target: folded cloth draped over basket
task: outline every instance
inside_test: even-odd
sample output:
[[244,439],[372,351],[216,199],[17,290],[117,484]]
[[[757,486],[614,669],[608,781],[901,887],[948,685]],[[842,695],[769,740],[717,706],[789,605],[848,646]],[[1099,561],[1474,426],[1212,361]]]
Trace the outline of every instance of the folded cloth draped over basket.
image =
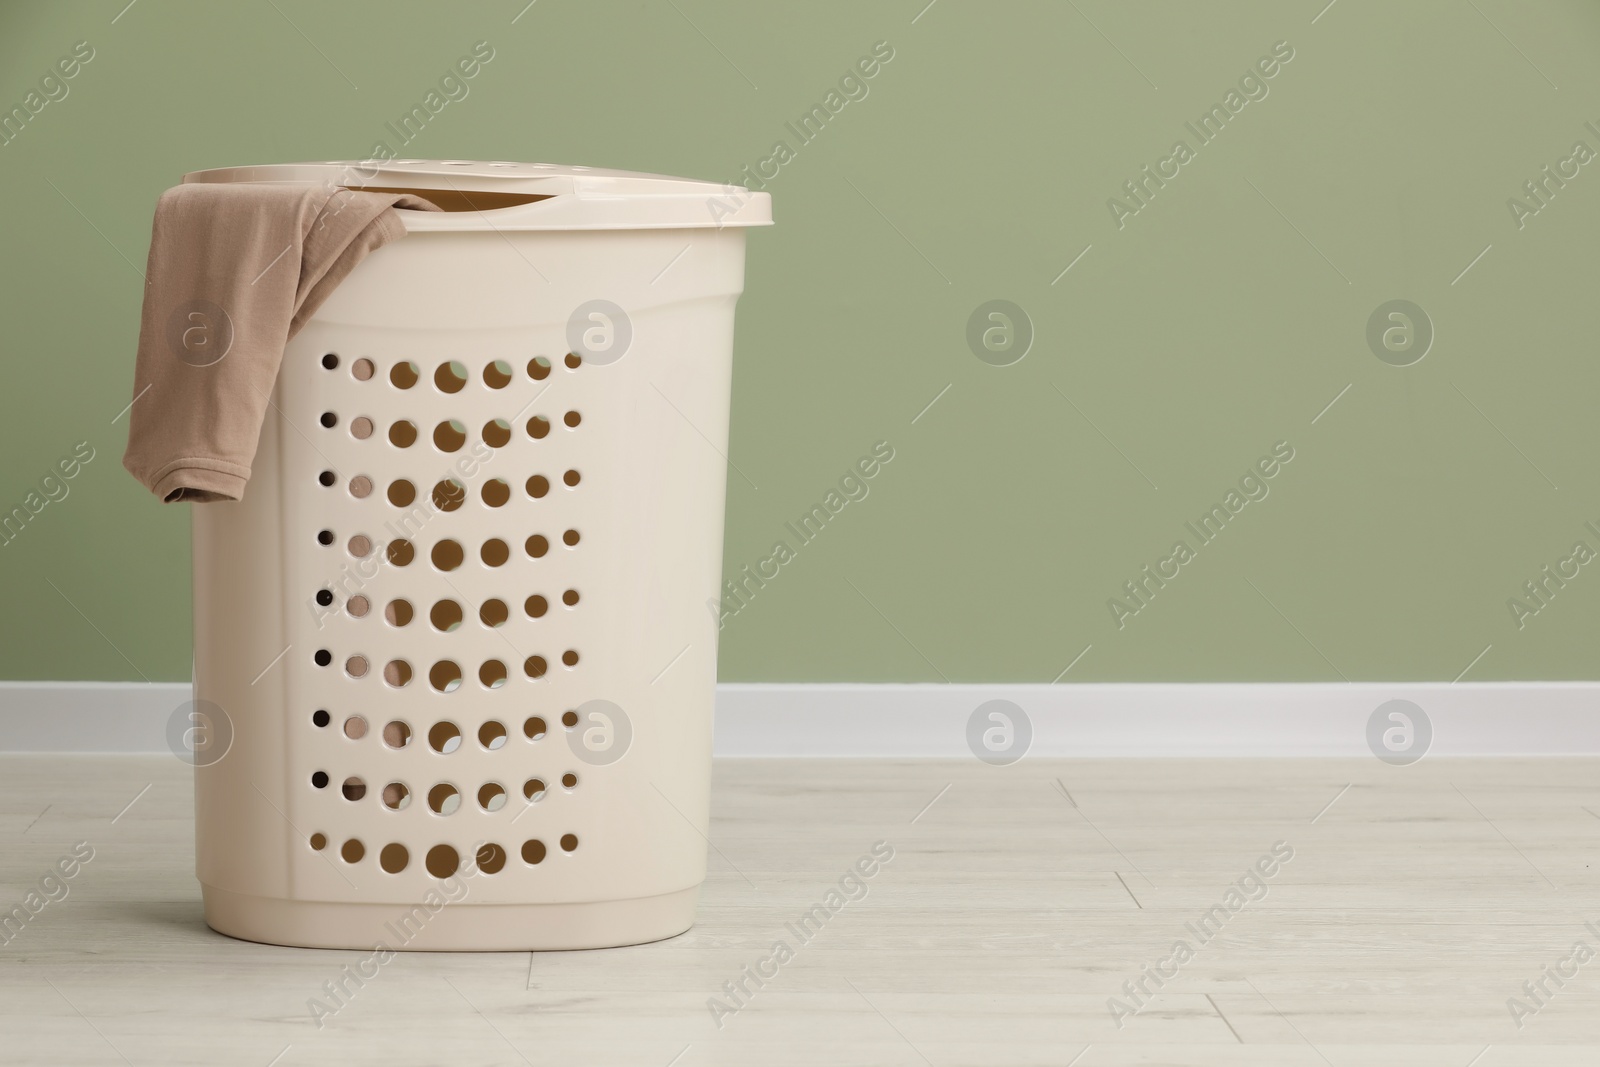
[[125,468],[164,502],[241,500],[286,345],[351,270],[370,252],[405,235],[405,226],[394,209],[440,210],[417,196],[296,183],[192,183],[166,190],[157,204],[150,247]]

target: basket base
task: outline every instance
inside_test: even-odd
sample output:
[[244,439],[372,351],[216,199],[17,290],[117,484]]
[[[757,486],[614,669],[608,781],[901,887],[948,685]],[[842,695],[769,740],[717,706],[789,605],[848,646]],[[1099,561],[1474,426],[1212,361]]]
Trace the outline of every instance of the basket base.
[[241,894],[202,884],[206,923],[215,931],[242,940],[286,946],[327,949],[388,949],[396,951],[522,951],[591,949],[639,944],[677,936],[692,927],[699,886],[651,897],[579,903],[448,905],[433,913],[421,905],[408,909],[404,905],[307,901]]

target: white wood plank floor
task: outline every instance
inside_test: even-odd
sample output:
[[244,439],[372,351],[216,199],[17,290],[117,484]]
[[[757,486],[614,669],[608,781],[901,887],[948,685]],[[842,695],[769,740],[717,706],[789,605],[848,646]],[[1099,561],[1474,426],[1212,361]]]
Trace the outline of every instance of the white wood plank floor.
[[[399,955],[319,1029],[307,1001],[365,953],[294,950],[232,941],[205,928],[193,870],[190,772],[168,757],[0,757],[0,911],[9,911],[78,840],[97,852],[59,900],[0,948],[0,1064],[484,1065],[998,1065],[1303,1067],[1562,1067],[1600,1063],[1600,956],[1558,984],[1543,975],[1582,941],[1599,953],[1600,843],[1600,762],[1578,760],[1425,761],[1402,769],[1373,761],[1025,761],[1004,769],[960,761],[722,761],[717,768],[711,871],[695,929],[666,943],[592,953]],[[877,841],[889,841],[895,857],[806,945],[785,929]],[[1188,929],[1280,841],[1294,856],[1205,944]],[[719,1027],[707,1002],[783,938],[795,957]],[[1195,954],[1119,1028],[1107,1001],[1165,956],[1183,938]],[[1517,1026],[1506,1001],[1541,979],[1550,994]]]

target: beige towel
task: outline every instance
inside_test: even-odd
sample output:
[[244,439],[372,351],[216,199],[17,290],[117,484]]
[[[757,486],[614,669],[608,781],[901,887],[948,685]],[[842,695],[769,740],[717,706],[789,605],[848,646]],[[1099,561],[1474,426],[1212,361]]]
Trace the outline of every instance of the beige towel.
[[158,201],[149,256],[125,467],[164,502],[241,500],[285,346],[343,279],[371,251],[406,235],[395,208],[439,210],[429,202],[407,194],[358,192],[324,185],[261,183],[198,183],[169,188]]

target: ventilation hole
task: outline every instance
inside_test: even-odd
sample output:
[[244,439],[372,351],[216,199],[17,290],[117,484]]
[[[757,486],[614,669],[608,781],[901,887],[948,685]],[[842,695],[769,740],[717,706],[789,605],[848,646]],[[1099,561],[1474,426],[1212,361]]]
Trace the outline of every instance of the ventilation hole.
[[545,357],[539,356],[532,358],[527,367],[527,373],[535,380],[543,380],[549,376],[551,369],[551,362]]
[[401,420],[391,425],[388,434],[389,441],[395,446],[401,448],[408,448],[415,443],[418,436],[418,430],[414,423],[408,420]]
[[468,379],[466,366],[459,362],[452,362],[440,365],[436,370],[434,376],[434,382],[437,388],[448,394],[458,393],[466,384]]
[[349,486],[349,491],[356,499],[364,499],[370,495],[373,489],[373,481],[369,476],[359,475],[351,479]]
[[579,661],[579,654],[574,650],[568,650],[563,653],[561,658],[564,665],[568,667],[575,667]]
[[480,620],[486,627],[497,628],[508,622],[510,612],[506,604],[501,600],[494,598],[484,602],[479,611]]
[[544,719],[538,716],[532,716],[525,720],[523,730],[526,737],[532,741],[536,741],[544,737],[547,731],[547,725]]
[[521,848],[521,855],[524,862],[530,865],[536,865],[542,862],[546,855],[546,848],[542,841],[535,839],[524,842]]
[[526,800],[531,803],[535,803],[543,799],[546,790],[546,786],[542,779],[532,778],[525,782],[523,789]]
[[570,428],[575,428],[582,422],[582,416],[578,411],[574,410],[567,411],[563,418],[564,424]]
[[440,844],[430,849],[425,860],[425,866],[430,875],[438,879],[451,877],[458,872],[460,865],[459,853],[450,845]]
[[430,728],[428,736],[430,747],[436,752],[443,754],[451,754],[458,750],[461,744],[462,735],[460,729],[453,723],[447,720],[442,720]]
[[508,736],[508,731],[502,723],[491,719],[481,725],[478,732],[478,739],[481,746],[487,750],[494,751],[505,746]]
[[319,419],[321,425],[325,428],[332,428],[337,424],[338,420],[337,415],[332,412],[324,412]]
[[578,839],[576,835],[568,833],[563,835],[560,840],[560,846],[562,850],[569,853],[575,851],[578,846]]
[[542,678],[547,672],[548,666],[546,660],[541,656],[534,655],[526,658],[524,665],[525,672],[529,678],[536,679]]
[[350,554],[357,558],[364,558],[372,551],[372,540],[365,535],[358,534],[352,537],[347,544],[347,548]]
[[405,361],[395,365],[391,370],[390,375],[391,383],[399,389],[411,389],[420,379],[420,370],[414,362]]
[[548,435],[551,427],[548,419],[543,416],[534,416],[529,419],[526,425],[527,431],[533,439],[542,439]]
[[365,848],[362,842],[356,839],[350,839],[345,842],[341,849],[341,856],[345,862],[353,864],[362,860],[365,854]]
[[461,449],[466,442],[466,427],[460,422],[455,420],[438,423],[433,432],[433,441],[436,447],[445,452],[455,452]]
[[576,605],[580,599],[579,593],[573,589],[568,589],[563,594],[562,599],[564,604],[570,607]]
[[547,599],[540,595],[532,595],[525,600],[525,611],[530,618],[539,618],[546,614],[548,607]]
[[563,541],[568,547],[576,546],[581,539],[578,531],[574,529],[568,529],[563,534]]
[[436,602],[430,610],[430,621],[434,628],[442,632],[452,632],[460,626],[464,618],[461,606],[455,601],[446,599]]
[[510,423],[503,419],[496,419],[485,424],[482,430],[482,436],[485,443],[494,448],[499,448],[508,445],[511,439],[512,433]]
[[570,729],[576,727],[579,721],[579,717],[576,712],[572,710],[564,712],[561,720],[564,727]]
[[484,564],[490,567],[500,567],[508,561],[510,556],[510,549],[506,542],[497,538],[488,540],[481,546],[480,557]]
[[319,728],[325,728],[331,721],[331,715],[325,710],[319,710],[313,713],[312,720],[315,726]]
[[432,500],[437,511],[452,512],[459,509],[466,500],[466,488],[459,482],[454,479],[445,479],[436,484],[432,492]]
[[352,365],[352,374],[357,380],[364,381],[370,380],[374,376],[375,366],[372,360],[365,358],[359,358]]
[[324,470],[319,474],[318,479],[319,483],[325,487],[331,487],[336,483],[337,477],[333,471],[329,470]]
[[507,793],[504,787],[497,783],[487,783],[478,790],[478,800],[480,807],[489,812],[495,812],[501,810],[505,805],[507,798]]
[[563,476],[563,482],[569,487],[574,487],[578,485],[581,480],[581,475],[576,469],[568,469]]
[[397,874],[405,870],[409,862],[409,853],[404,845],[397,843],[392,843],[387,845],[380,851],[379,862],[381,869],[387,873]]
[[400,782],[391,782],[384,787],[381,796],[383,805],[390,810],[398,811],[403,810],[409,806],[411,794],[408,786]]
[[386,724],[383,730],[383,739],[387,746],[396,749],[404,749],[410,744],[412,731],[408,724],[402,721],[396,720]]
[[408,566],[415,558],[415,550],[413,545],[405,539],[401,538],[388,543],[386,550],[386,556],[390,563],[398,567]]
[[328,774],[323,771],[318,771],[313,774],[311,778],[311,782],[314,787],[319,790],[324,788],[328,785],[330,780]]
[[529,537],[525,544],[525,549],[530,557],[535,558],[543,557],[549,551],[549,543],[547,538],[542,535],[535,534]]
[[570,353],[565,356],[565,365],[570,369],[577,369],[582,363],[581,357],[574,353]]
[[352,420],[350,428],[351,435],[358,440],[365,440],[371,437],[374,430],[374,423],[370,418],[362,416]]
[[458,790],[454,785],[447,783],[440,783],[430,789],[428,795],[428,803],[430,810],[437,814],[449,816],[458,810],[460,805],[460,795]]
[[334,595],[331,590],[325,589],[317,591],[315,598],[317,604],[325,607],[331,605],[334,600]]
[[365,595],[358,595],[350,598],[346,605],[346,609],[352,617],[361,618],[366,616],[370,610],[370,601]]
[[461,669],[455,662],[448,660],[437,661],[430,669],[429,676],[430,683],[435,690],[444,693],[453,692],[461,686],[463,675]]
[[485,483],[481,492],[484,503],[491,508],[498,508],[503,506],[510,500],[511,490],[509,484],[502,479],[494,478]]
[[343,782],[341,792],[345,799],[349,801],[360,801],[366,794],[366,784],[361,778],[353,776],[348,778]]
[[316,651],[313,658],[316,665],[320,667],[325,667],[332,663],[332,653],[328,650],[322,649]]
[[346,719],[343,725],[343,731],[346,736],[354,740],[359,740],[365,737],[368,731],[368,722],[364,717],[357,715]]
[[435,544],[430,553],[431,561],[436,569],[447,572],[452,571],[460,567],[466,557],[461,544],[453,539],[445,539]]
[[325,835],[321,833],[314,833],[309,840],[310,847],[314,850],[321,851],[327,846],[327,839]]
[[484,367],[483,376],[484,383],[491,389],[502,389],[509,385],[512,379],[513,373],[511,365],[503,360],[497,360]]
[[527,481],[525,487],[529,496],[536,499],[541,498],[548,494],[550,487],[548,479],[542,475],[533,475]]
[[384,667],[383,676],[386,683],[390,686],[396,688],[403,688],[409,684],[413,677],[413,669],[408,661],[401,659],[395,659],[388,662]]
[[384,612],[385,620],[391,625],[398,627],[403,627],[409,624],[414,616],[414,609],[410,602],[404,599],[396,599],[387,604]]
[[348,658],[345,665],[346,673],[353,678],[362,678],[368,673],[369,663],[365,656],[355,655]]
[[333,544],[336,538],[332,530],[321,530],[317,535],[317,540],[320,545],[329,546]]
[[415,501],[417,495],[415,485],[407,479],[400,479],[391,483],[387,491],[387,497],[390,503],[397,507],[407,507]]
[[504,868],[507,858],[505,850],[499,844],[487,843],[479,848],[476,855],[476,866],[482,873],[492,875],[500,872]]
[[321,363],[324,368],[330,370],[336,369],[339,364],[339,357],[335,354],[330,353],[324,355],[321,360]]
[[505,685],[508,677],[507,667],[503,662],[496,659],[492,659],[485,662],[480,666],[478,674],[481,683],[484,687],[492,690],[500,688]]
[[575,774],[569,772],[562,777],[562,784],[565,788],[570,789],[574,788],[577,784],[578,779]]

